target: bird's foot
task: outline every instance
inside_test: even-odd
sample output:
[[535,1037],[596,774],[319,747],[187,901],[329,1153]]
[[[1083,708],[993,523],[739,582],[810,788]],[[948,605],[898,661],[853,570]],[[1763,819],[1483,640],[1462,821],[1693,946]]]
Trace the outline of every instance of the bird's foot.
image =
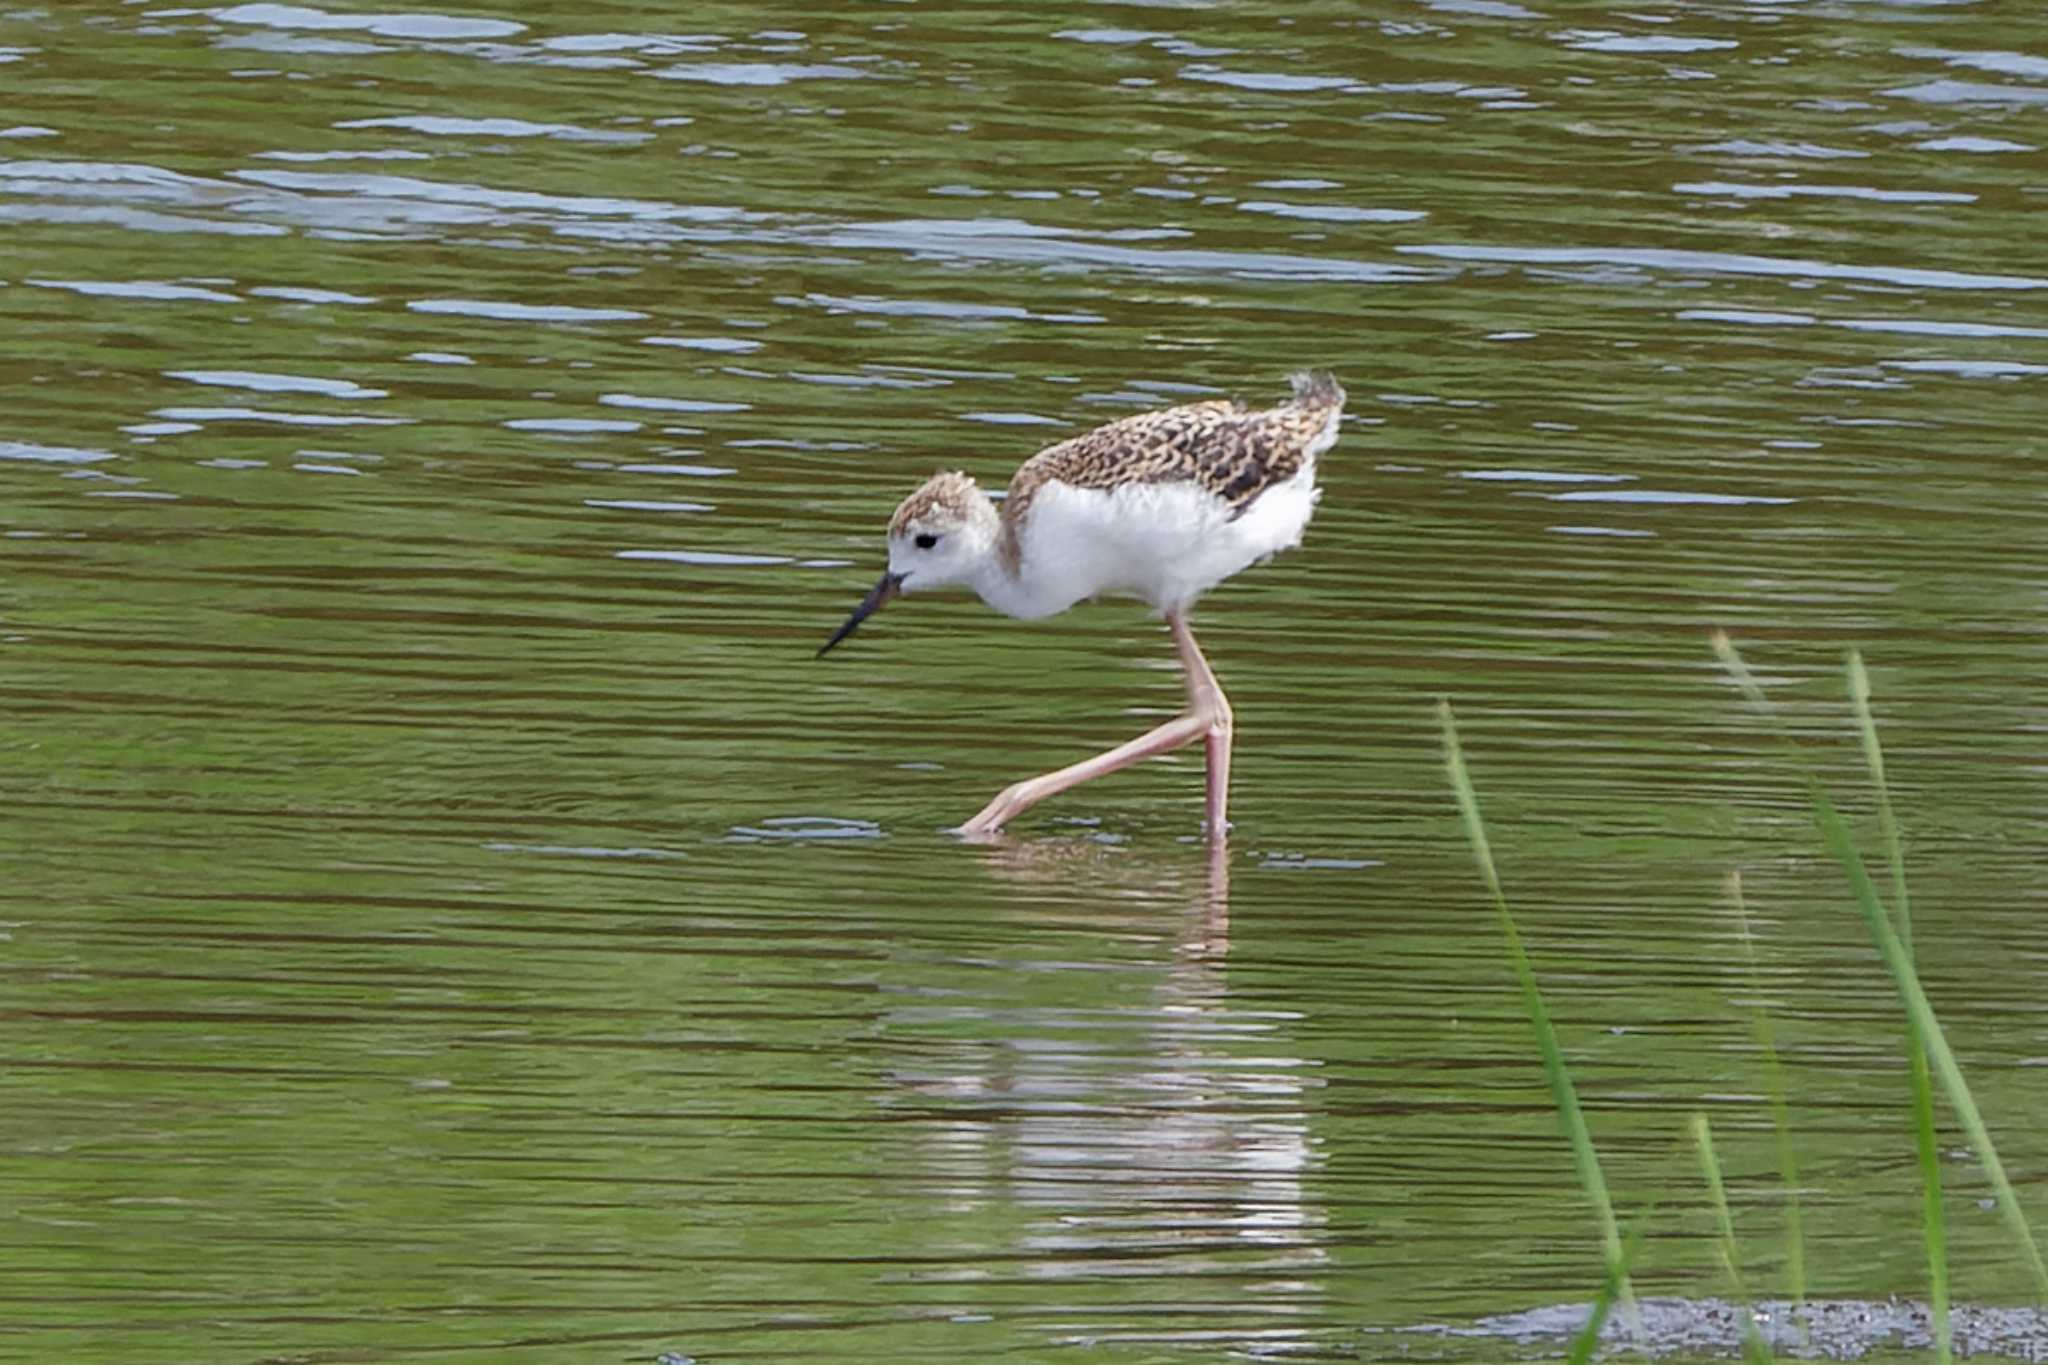
[[1001,834],[1002,826],[1000,815],[986,809],[948,832],[966,838],[977,838]]
[[1031,782],[1022,781],[1005,788],[978,813],[960,826],[956,832],[964,836],[981,836],[999,834],[1009,818],[1031,804],[1035,798],[1030,792]]

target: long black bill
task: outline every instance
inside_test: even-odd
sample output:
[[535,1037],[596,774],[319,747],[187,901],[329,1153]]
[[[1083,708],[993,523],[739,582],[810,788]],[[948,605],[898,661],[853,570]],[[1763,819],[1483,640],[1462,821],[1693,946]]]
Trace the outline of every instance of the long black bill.
[[901,593],[903,576],[885,572],[876,585],[830,638],[816,653],[819,658],[853,633],[864,620]]

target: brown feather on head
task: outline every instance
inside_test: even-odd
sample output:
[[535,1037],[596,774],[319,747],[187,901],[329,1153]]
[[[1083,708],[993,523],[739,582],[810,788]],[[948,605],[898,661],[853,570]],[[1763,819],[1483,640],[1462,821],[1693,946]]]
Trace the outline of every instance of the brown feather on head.
[[975,481],[963,471],[942,471],[935,474],[899,504],[890,521],[888,533],[892,539],[903,536],[915,523],[934,518],[950,522],[966,521],[973,500],[979,491]]

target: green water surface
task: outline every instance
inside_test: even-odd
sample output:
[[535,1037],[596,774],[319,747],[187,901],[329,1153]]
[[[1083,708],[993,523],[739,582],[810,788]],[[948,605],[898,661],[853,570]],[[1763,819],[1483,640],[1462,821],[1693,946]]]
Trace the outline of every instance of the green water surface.
[[[1865,835],[1875,831],[1838,670],[1850,645],[1867,655],[1908,846],[1921,970],[2030,1213],[2048,1176],[2048,628],[2048,266],[2041,251],[2048,84],[2041,37],[1999,5],[1035,4],[162,7],[93,1],[0,12],[0,1357],[39,1362],[513,1360],[1494,1359],[1557,1348],[1402,1330],[1590,1299],[1600,1252],[1439,763],[1433,701],[1452,697],[1502,866],[1627,1224],[1654,1208],[1635,1274],[1645,1294],[1724,1294],[1688,1117],[1712,1117],[1753,1290],[1786,1294],[1783,1203],[1753,1011],[1768,1004],[1788,1072],[1813,1294],[1923,1296],[1900,1011],[1779,747],[1713,664],[1707,632],[1731,630]],[[1306,546],[1217,590],[1195,620],[1239,719],[1230,845],[1204,849],[1198,749],[1048,801],[989,846],[944,834],[1010,781],[1116,744],[1179,707],[1164,630],[1127,602],[1017,624],[966,598],[899,602],[822,663],[810,654],[874,579],[888,509],[940,466],[998,483],[1035,448],[1139,408],[1223,393],[1268,402],[1301,365],[1333,368],[1352,401]],[[1963,1138],[1944,1133],[1958,1299],[2023,1304],[2032,1290]],[[1720,887],[1742,871],[1762,955],[1754,988]]]

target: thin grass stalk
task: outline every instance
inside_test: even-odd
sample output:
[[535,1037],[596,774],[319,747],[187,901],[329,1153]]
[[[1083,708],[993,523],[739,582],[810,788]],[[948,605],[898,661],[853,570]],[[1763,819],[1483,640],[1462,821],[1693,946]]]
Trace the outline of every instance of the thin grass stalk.
[[[1915,1138],[1923,1195],[1923,1232],[1930,1275],[1930,1309],[1940,1363],[1948,1365],[1952,1346],[1941,1170],[1927,1054],[1919,1028],[1908,1015],[1908,1056]],[[1879,825],[1891,874],[1897,933],[1905,954],[1912,957],[1912,931],[1901,839],[1885,775],[1883,756],[1872,712],[1869,679],[1859,652],[1850,650],[1846,664],[1848,691],[1866,762],[1877,794]]]
[[1634,1294],[1626,1272],[1620,1270],[1623,1248],[1615,1215],[1596,1153],[1540,989],[1500,883],[1474,789],[1466,769],[1449,701],[1439,700],[1438,712],[1444,740],[1446,768],[1478,866],[1495,906],[1511,966],[1520,985],[1555,1104],[1573,1154],[1579,1180],[1593,1206],[1600,1227],[1605,1263],[1618,1279],[1618,1294],[1626,1310],[1633,1315]]
[[1740,871],[1733,871],[1726,878],[1726,891],[1735,911],[1752,996],[1756,1001],[1752,1032],[1765,1059],[1780,1176],[1785,1192],[1785,1217],[1787,1272],[1791,1297],[1796,1309],[1805,1306],[1805,1271],[1800,1176],[1792,1139],[1783,1069],[1775,1046],[1774,1031],[1768,1007],[1764,1004],[1755,945],[1748,918]]
[[1919,980],[1912,961],[1884,909],[1844,823],[1818,781],[1810,789],[1816,818],[1829,852],[1843,865],[1856,901],[1884,959],[1959,1120],[1980,1159],[2006,1221],[2025,1254],[2040,1296],[2048,1300],[2048,1269],[1972,1095]]
[[[1710,636],[1710,644],[1717,657],[1749,701],[1774,721],[1782,724],[1774,705],[1766,695],[1725,631],[1716,630]],[[1780,738],[1786,737],[1781,728]]]
[[1744,1353],[1753,1360],[1770,1360],[1771,1353],[1757,1326],[1753,1305],[1740,1264],[1740,1258],[1720,1165],[1714,1148],[1710,1124],[1704,1114],[1694,1113],[1691,1122],[1691,1130],[1703,1175],[1717,1219],[1720,1255],[1744,1320]]
[[1880,831],[1885,847],[1891,874],[1898,933],[1905,947],[1911,952],[1913,937],[1900,833],[1886,779],[1883,755],[1871,708],[1871,692],[1868,674],[1859,651],[1853,649],[1847,654],[1846,671],[1849,695],[1865,759],[1876,790]]

